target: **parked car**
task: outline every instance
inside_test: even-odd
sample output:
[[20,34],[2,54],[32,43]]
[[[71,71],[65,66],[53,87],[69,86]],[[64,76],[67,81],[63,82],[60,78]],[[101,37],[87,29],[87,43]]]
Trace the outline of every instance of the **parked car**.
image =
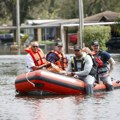
[[0,34],[0,43],[2,43],[13,42],[13,34]]
[[[0,34],[0,43],[10,43],[14,42],[14,34],[13,33],[9,33],[7,34]],[[24,35],[25,34],[20,34],[21,39]]]

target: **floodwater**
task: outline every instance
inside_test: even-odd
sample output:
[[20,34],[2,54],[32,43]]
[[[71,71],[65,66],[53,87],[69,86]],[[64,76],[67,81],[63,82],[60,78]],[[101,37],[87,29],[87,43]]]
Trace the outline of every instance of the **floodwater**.
[[[0,55],[0,120],[97,120],[111,120],[115,119],[116,120],[120,120],[120,114],[119,116],[120,110],[120,89],[115,90],[111,92],[106,92],[96,93],[92,96],[76,95],[78,96],[63,96],[65,95],[59,96],[52,96],[54,95],[46,96],[32,96],[34,95],[28,96],[17,96],[16,94],[14,85],[15,79],[17,75],[25,72],[24,61],[24,55],[18,56],[20,55],[11,56],[13,55],[5,55],[7,56],[2,55],[1,57]],[[116,61],[115,69],[114,70],[112,74],[112,77],[116,79],[120,80],[120,57],[119,53],[118,55],[113,54],[113,56]]]

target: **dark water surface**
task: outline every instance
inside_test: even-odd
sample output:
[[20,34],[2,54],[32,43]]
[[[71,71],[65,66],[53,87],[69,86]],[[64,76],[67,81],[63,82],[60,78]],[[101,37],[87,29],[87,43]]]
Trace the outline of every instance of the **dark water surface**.
[[[24,55],[18,56],[11,56],[5,55],[7,56],[2,55],[4,56],[0,56],[0,120],[120,120],[120,89],[112,91],[113,92],[105,92],[97,93],[96,92],[94,96],[83,96],[79,95],[75,96],[16,96],[16,94],[14,84],[15,79],[17,75],[25,72],[24,68]],[[115,69],[114,70],[112,74],[112,77],[116,79],[120,80],[120,55],[117,55],[113,54],[113,56],[116,61]]]

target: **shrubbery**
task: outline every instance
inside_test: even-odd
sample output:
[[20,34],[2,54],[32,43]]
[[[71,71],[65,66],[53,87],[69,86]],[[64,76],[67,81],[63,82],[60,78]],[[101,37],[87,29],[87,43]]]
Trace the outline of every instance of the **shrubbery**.
[[111,35],[111,27],[109,26],[88,26],[84,27],[84,41],[83,41],[85,44],[85,46],[90,47],[92,41],[97,40],[99,41],[100,45],[102,50],[107,50],[106,45],[105,47],[106,42],[110,39]]

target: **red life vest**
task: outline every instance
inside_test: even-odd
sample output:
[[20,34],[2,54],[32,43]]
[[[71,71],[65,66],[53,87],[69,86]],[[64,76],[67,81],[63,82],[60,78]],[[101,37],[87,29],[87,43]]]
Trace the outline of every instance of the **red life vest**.
[[37,52],[35,52],[33,51],[31,47],[27,48],[26,47],[25,51],[30,54],[36,66],[39,66],[46,63],[46,62],[45,56],[43,52],[39,47]]
[[57,55],[57,57],[60,59],[53,64],[55,64],[60,68],[63,70],[65,70],[65,69],[67,66],[67,59],[64,54],[65,53],[58,52],[55,50],[50,51],[53,52]]
[[103,65],[104,65],[102,60],[100,59],[102,58],[96,57],[95,56],[95,60],[98,66],[99,67],[103,67]]
[[97,64],[98,68],[101,67],[105,66],[104,65],[103,61],[101,59],[97,54],[98,53],[92,52],[91,53],[94,57],[95,61]]

